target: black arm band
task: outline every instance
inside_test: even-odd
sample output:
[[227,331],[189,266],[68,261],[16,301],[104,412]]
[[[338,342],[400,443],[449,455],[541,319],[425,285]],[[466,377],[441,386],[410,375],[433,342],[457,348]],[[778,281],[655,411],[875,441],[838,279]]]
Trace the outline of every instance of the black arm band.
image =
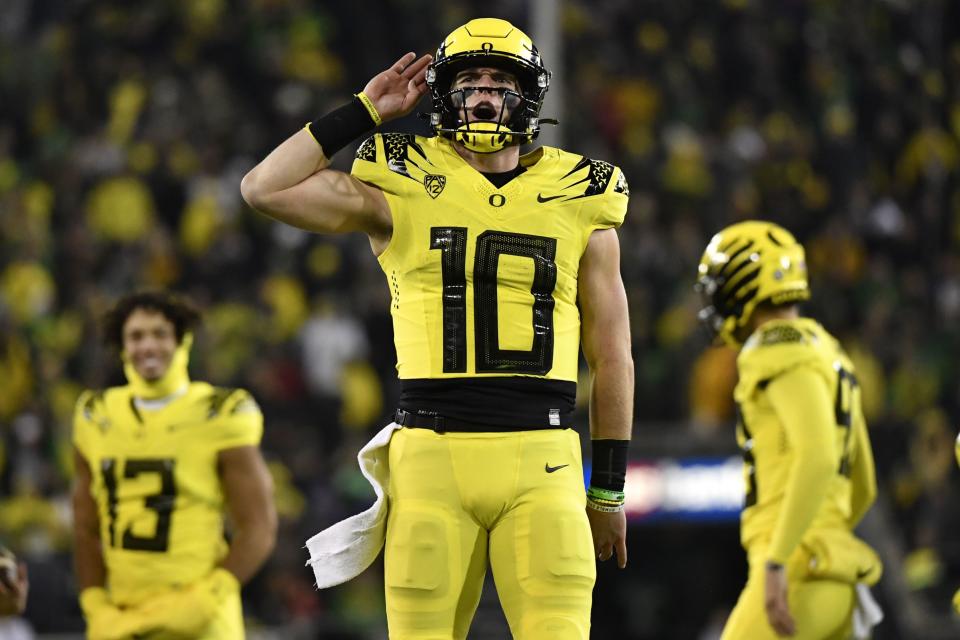
[[615,491],[623,491],[626,471],[629,440],[621,440],[603,439],[601,440],[592,440],[592,461],[590,486]]
[[352,101],[309,123],[307,127],[327,158],[331,158],[335,153],[354,140],[375,128],[376,123],[359,98],[355,97]]

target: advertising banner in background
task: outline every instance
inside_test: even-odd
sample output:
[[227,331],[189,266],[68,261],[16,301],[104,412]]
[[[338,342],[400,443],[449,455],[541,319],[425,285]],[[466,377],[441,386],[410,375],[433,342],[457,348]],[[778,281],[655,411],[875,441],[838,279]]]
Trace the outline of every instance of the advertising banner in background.
[[[631,522],[647,523],[691,521],[736,522],[739,518],[743,502],[743,465],[740,456],[717,457],[666,458],[636,461],[629,463],[626,478],[626,513]],[[590,472],[589,461],[585,461],[585,477],[589,480]]]

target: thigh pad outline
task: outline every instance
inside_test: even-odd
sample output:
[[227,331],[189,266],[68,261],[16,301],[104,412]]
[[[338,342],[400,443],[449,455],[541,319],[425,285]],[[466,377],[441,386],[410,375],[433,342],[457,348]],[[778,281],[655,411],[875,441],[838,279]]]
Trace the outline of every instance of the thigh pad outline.
[[441,508],[427,504],[408,503],[397,509],[392,504],[387,535],[385,557],[385,581],[389,606],[399,610],[416,611],[434,611],[447,608],[449,599],[456,599],[459,589],[451,589],[451,576],[455,574],[460,563],[459,540],[454,519]]
[[592,538],[586,517],[581,508],[575,505],[575,510],[559,508],[555,505],[542,505],[531,510],[527,517],[521,518],[518,524],[517,568],[521,586],[531,595],[565,597],[592,592],[596,574]]

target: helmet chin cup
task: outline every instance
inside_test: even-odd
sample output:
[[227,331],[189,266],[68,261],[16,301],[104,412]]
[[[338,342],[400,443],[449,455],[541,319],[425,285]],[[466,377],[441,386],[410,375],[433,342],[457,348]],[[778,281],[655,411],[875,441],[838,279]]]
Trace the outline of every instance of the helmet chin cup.
[[459,127],[454,134],[454,140],[470,151],[478,153],[492,153],[500,151],[513,143],[514,133],[506,126],[493,122],[476,121]]

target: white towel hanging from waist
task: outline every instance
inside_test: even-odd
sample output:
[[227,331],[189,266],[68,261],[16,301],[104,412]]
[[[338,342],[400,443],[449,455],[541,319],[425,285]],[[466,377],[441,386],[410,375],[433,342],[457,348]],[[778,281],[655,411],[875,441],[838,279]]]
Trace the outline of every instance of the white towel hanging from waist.
[[388,505],[386,494],[389,480],[389,444],[394,431],[402,427],[394,422],[380,430],[358,453],[358,460],[361,471],[376,493],[376,500],[370,508],[335,524],[311,537],[306,543],[311,558],[305,563],[313,567],[317,588],[326,588],[346,582],[363,572],[377,557],[384,544]]

